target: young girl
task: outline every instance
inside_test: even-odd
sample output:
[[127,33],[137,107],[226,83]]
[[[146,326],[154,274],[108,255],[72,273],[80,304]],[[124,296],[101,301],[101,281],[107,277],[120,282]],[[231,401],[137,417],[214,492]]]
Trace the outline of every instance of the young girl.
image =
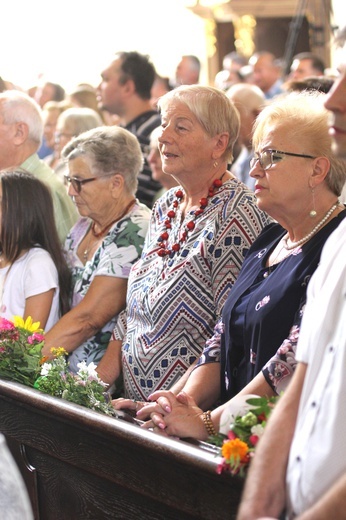
[[30,315],[34,321],[39,321],[41,328],[47,331],[57,322],[60,316],[69,310],[69,299],[70,272],[65,261],[56,229],[54,218],[52,198],[48,187],[29,173],[16,170],[1,172],[0,177],[0,316],[10,319],[15,315],[21,316],[25,319]]

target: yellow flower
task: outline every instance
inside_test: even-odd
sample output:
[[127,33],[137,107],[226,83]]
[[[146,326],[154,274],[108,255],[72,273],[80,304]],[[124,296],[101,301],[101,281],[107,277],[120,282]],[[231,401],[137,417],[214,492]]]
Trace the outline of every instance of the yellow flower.
[[247,444],[238,438],[226,441],[222,447],[222,456],[227,460],[233,459],[234,460],[238,460],[242,461],[248,453],[249,449]]
[[63,356],[68,354],[68,352],[62,347],[57,347],[59,348],[52,347],[50,350],[52,354],[56,357],[58,357]]
[[14,316],[12,320],[15,326],[15,327],[24,329],[30,332],[35,332],[42,331],[42,329],[40,329],[40,322],[33,322],[32,318],[30,316],[24,321],[23,317],[18,316]]

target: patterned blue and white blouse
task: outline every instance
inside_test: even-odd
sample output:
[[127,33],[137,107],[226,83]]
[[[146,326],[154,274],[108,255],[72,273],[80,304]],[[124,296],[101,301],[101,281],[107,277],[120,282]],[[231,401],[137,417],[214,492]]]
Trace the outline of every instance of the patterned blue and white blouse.
[[[171,209],[177,188],[170,189],[154,206],[150,227],[141,259],[134,264],[129,277],[127,304],[127,313],[121,313],[112,338],[124,341],[122,356],[125,396],[144,401],[154,390],[170,388],[200,355],[207,339],[212,335],[215,324],[220,315],[227,296],[237,277],[245,255],[254,240],[268,221],[268,216],[258,209],[254,194],[237,179],[230,179],[211,198],[203,213],[195,218],[195,229],[188,233],[187,240],[173,258],[158,256],[158,237],[165,229],[164,223],[167,213]],[[170,248],[176,242],[179,233],[191,216],[187,214],[183,222],[178,209],[177,215],[172,224],[168,240]]]

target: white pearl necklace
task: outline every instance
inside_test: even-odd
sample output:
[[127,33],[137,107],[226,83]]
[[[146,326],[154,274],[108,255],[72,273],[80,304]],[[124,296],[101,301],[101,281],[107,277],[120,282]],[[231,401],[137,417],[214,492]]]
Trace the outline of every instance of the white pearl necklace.
[[332,206],[323,218],[306,236],[299,240],[295,242],[293,242],[289,246],[287,242],[289,237],[288,233],[283,239],[282,238],[284,246],[286,250],[291,250],[306,242],[315,235],[331,215],[338,206],[340,202],[337,202]]

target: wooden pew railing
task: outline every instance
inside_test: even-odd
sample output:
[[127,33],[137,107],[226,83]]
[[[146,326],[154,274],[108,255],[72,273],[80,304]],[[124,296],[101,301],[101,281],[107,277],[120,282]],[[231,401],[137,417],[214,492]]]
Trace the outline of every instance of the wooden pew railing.
[[89,520],[118,519],[155,520],[230,519],[235,518],[242,487],[242,479],[226,474],[218,475],[216,471],[218,460],[212,447],[208,450],[205,443],[182,441],[166,438],[140,428],[125,413],[123,418],[111,418],[66,401],[52,397],[17,383],[0,380],[0,430],[6,437],[8,445],[21,471],[27,486],[36,520]]

